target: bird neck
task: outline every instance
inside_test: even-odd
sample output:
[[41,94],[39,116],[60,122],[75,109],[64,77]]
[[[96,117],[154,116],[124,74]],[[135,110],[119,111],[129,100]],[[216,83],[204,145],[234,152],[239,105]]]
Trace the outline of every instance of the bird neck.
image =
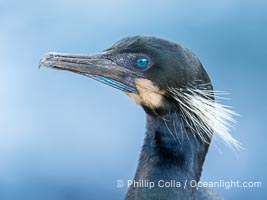
[[194,199],[196,188],[190,186],[190,183],[197,182],[199,181],[201,175],[202,167],[208,148],[208,144],[205,143],[193,133],[189,127],[184,123],[179,113],[173,113],[162,116],[147,115],[147,128],[146,135],[140,157],[138,166],[134,180],[128,192],[126,199],[166,199],[170,200],[175,199]]

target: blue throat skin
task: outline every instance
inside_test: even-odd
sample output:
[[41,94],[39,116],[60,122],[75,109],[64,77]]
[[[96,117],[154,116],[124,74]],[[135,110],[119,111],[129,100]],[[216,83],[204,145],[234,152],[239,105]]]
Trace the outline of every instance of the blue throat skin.
[[[200,196],[201,191],[196,191],[196,188],[190,187],[189,182],[193,180],[198,182],[200,178],[203,164],[209,145],[203,143],[201,139],[196,136],[190,131],[189,127],[181,127],[181,116],[177,113],[172,113],[162,117],[153,116],[147,115],[147,127],[146,135],[139,160],[138,166],[134,180],[137,182],[143,181],[147,181],[155,183],[155,187],[150,189],[146,187],[137,187],[131,186],[126,197],[126,200],[145,200],[149,199],[158,200],[171,200],[175,199],[188,200],[194,200],[196,195]],[[181,183],[181,187],[162,188],[157,186],[159,181],[169,182],[173,181]],[[187,182],[187,186],[184,187],[185,182]]]
[[132,93],[136,93],[136,89],[132,87],[130,87],[124,84],[117,81],[103,76],[95,75],[86,75],[89,77],[100,82],[105,84],[122,91],[125,92]]

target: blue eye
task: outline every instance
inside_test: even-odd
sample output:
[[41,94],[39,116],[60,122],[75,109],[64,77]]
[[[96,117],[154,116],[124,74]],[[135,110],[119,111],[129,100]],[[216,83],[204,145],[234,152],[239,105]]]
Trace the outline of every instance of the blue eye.
[[138,58],[136,61],[136,65],[141,68],[145,68],[147,66],[148,62],[149,61],[145,58]]

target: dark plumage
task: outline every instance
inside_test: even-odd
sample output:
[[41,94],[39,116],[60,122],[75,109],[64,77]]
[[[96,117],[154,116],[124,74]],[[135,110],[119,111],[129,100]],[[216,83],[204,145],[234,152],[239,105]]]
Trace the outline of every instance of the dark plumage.
[[[184,199],[188,200],[201,199],[221,199],[208,189],[203,189],[197,190],[189,184],[191,180],[199,181],[201,175],[202,167],[208,149],[212,134],[211,128],[207,126],[211,134],[205,134],[198,126],[205,126],[204,121],[195,112],[188,108],[188,113],[184,113],[188,102],[185,98],[177,101],[178,96],[175,95],[174,88],[180,94],[193,96],[189,91],[212,91],[212,85],[208,75],[195,55],[188,50],[175,43],[153,37],[134,36],[125,38],[121,40],[108,49],[99,54],[91,55],[75,55],[52,53],[47,54],[40,62],[41,66],[70,71],[84,75],[114,87],[124,92],[138,104],[144,108],[147,116],[146,135],[134,181],[148,180],[155,183],[155,187],[151,189],[144,187],[131,187],[128,192],[126,198],[128,200],[136,199],[139,200],[146,199],[161,200]],[[166,181],[172,181],[181,183],[181,187],[160,187],[156,184],[161,180]],[[210,102],[213,102],[213,93],[206,96],[200,92],[199,98],[206,99]],[[190,116],[194,119],[199,120],[199,124],[191,120]],[[187,182],[186,187],[183,186]]]

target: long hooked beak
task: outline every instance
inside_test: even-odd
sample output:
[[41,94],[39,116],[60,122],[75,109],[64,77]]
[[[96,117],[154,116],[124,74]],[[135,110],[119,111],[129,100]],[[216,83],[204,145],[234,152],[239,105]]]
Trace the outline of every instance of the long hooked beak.
[[39,67],[46,67],[61,70],[65,70],[84,75],[91,78],[120,90],[124,92],[133,93],[138,93],[134,82],[134,79],[138,77],[138,75],[132,71],[126,68],[121,66],[107,58],[107,55],[104,53],[89,55],[68,54],[58,53],[51,52],[47,54],[40,60]]

